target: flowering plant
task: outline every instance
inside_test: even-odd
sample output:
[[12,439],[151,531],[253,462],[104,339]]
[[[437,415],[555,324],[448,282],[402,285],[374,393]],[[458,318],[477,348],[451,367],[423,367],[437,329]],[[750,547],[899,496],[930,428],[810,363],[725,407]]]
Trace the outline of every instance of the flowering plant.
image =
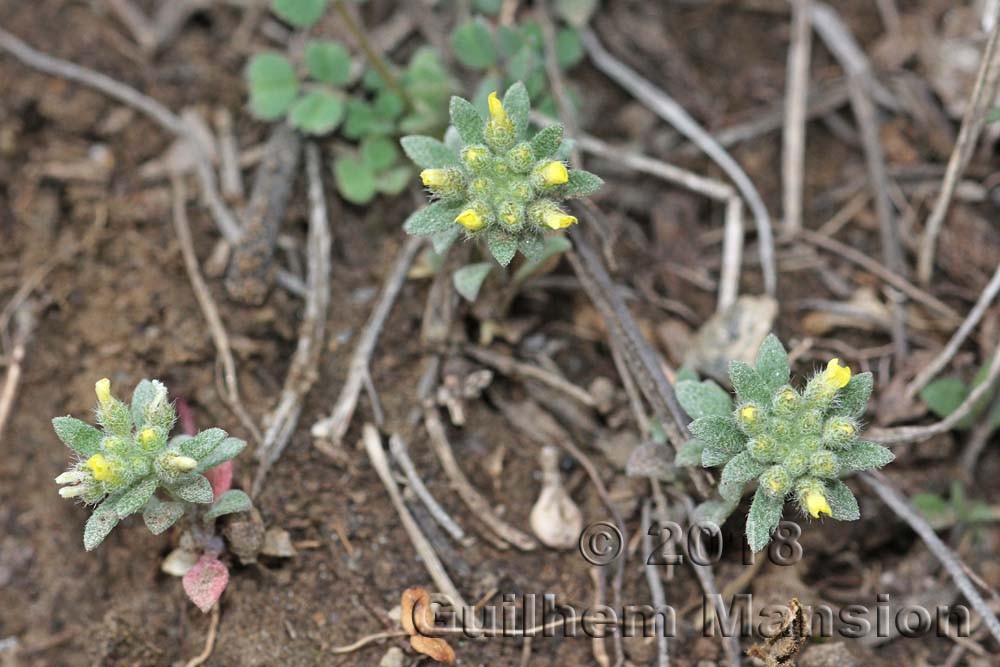
[[421,178],[434,202],[408,217],[403,228],[410,234],[431,237],[436,252],[443,253],[461,236],[484,240],[490,252],[500,265],[507,266],[518,251],[530,260],[542,258],[546,253],[545,234],[566,228],[578,222],[560,205],[563,200],[590,195],[604,183],[598,176],[582,170],[570,169],[556,156],[563,142],[563,127],[557,124],[546,127],[528,139],[530,100],[525,86],[519,81],[506,91],[502,101],[494,91],[488,99],[489,118],[484,118],[472,103],[459,97],[451,98],[450,113],[453,128],[442,142],[428,136],[408,136],[400,140],[404,151],[422,171]]
[[[54,480],[60,485],[59,494],[65,498],[77,498],[94,509],[84,528],[84,545],[87,550],[95,549],[122,519],[140,511],[149,530],[156,535],[165,531],[184,515],[191,504],[210,504],[203,517],[207,522],[223,515],[251,509],[251,500],[242,490],[227,490],[217,497],[205,473],[237,456],[247,444],[243,440],[228,437],[225,431],[214,427],[194,435],[169,436],[177,417],[174,407],[168,400],[166,387],[158,380],[143,380],[135,387],[130,406],[112,395],[110,380],[102,379],[96,383],[98,428],[69,416],[54,418],[53,423],[56,434],[77,456],[76,463]],[[158,490],[165,492],[169,499],[161,499],[156,496]]]
[[799,392],[789,384],[790,371],[787,353],[779,340],[771,334],[762,344],[754,366],[736,360],[730,363],[729,374],[736,393],[736,406],[727,392],[713,382],[682,381],[677,383],[678,400],[693,419],[689,427],[694,437],[678,453],[678,464],[722,468],[719,490],[723,503],[713,506],[725,517],[737,506],[747,482],[758,481],[746,524],[746,534],[752,550],[758,551],[767,545],[782,516],[785,499],[791,496],[804,514],[816,518],[824,516],[847,521],[860,518],[857,500],[840,478],[855,472],[883,466],[895,459],[891,451],[880,445],[859,439],[860,421],[873,387],[872,373],[855,374],[835,358]]

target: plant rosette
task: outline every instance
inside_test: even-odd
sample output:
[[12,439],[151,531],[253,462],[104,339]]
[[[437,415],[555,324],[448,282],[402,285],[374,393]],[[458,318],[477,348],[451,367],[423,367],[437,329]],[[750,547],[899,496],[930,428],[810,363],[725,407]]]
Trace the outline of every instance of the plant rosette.
[[102,379],[95,386],[98,402],[96,415],[100,429],[69,416],[54,418],[53,425],[57,436],[77,457],[71,468],[56,478],[61,497],[77,499],[94,509],[84,528],[84,546],[88,551],[96,548],[122,519],[141,511],[147,528],[155,535],[164,532],[186,514],[192,505],[202,505],[206,508],[202,516],[206,522],[227,514],[250,510],[252,501],[243,491],[228,489],[225,464],[241,452],[247,443],[229,436],[223,429],[212,428],[193,435],[169,436],[178,415],[167,397],[167,388],[158,380],[143,380],[135,388],[130,405],[112,395],[110,380]]
[[861,418],[874,385],[871,373],[854,374],[837,359],[830,360],[825,369],[813,376],[801,392],[789,384],[790,371],[787,353],[778,338],[771,334],[762,344],[754,366],[738,361],[730,362],[729,373],[736,395],[735,404],[729,394],[713,381],[679,381],[676,388],[679,402],[693,419],[689,427],[694,437],[679,451],[676,464],[723,468],[718,489],[723,501],[707,501],[700,510],[701,517],[721,523],[737,506],[747,484],[756,480],[757,486],[746,522],[746,535],[753,552],[765,547],[782,517],[785,500],[791,498],[805,516],[850,521],[861,517],[857,501],[841,478],[859,471],[882,467],[894,459],[892,452],[883,446],[859,439]]
[[435,252],[442,255],[460,237],[485,241],[490,252],[500,265],[507,266],[519,250],[530,261],[545,256],[545,234],[566,229],[579,221],[562,207],[564,200],[588,196],[600,188],[604,181],[587,171],[568,168],[564,162],[555,158],[563,139],[563,126],[551,125],[526,138],[531,102],[524,86],[520,81],[509,88],[502,100],[493,92],[489,98],[489,116],[484,118],[468,100],[453,96],[450,106],[451,127],[444,143],[428,136],[405,136],[400,143],[409,158],[422,169],[421,178],[433,202],[410,216],[403,226],[408,234],[431,237]]

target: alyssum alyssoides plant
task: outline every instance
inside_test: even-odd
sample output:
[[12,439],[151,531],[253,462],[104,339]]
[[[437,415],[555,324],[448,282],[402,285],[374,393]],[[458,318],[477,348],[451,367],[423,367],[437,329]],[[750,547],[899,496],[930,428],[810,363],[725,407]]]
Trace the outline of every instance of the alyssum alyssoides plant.
[[596,191],[603,182],[598,176],[582,170],[570,169],[557,157],[563,138],[563,126],[550,125],[528,138],[530,100],[524,85],[518,81],[506,91],[502,101],[494,91],[489,97],[487,119],[467,100],[457,97],[451,98],[450,115],[454,131],[449,130],[444,143],[428,136],[408,136],[401,140],[404,151],[422,169],[421,178],[434,202],[407,218],[403,229],[411,234],[431,237],[436,253],[443,254],[459,236],[484,241],[499,265],[507,266],[519,250],[531,261],[545,256],[545,234],[564,230],[578,221],[560,205],[566,199],[586,196]]
[[[60,485],[59,494],[65,498],[76,498],[94,509],[84,528],[84,545],[87,550],[96,548],[122,519],[141,511],[146,525],[152,533],[159,534],[171,527],[194,504],[207,505],[203,518],[208,521],[223,515],[251,509],[250,498],[243,491],[223,489],[218,497],[205,473],[239,455],[246,443],[215,427],[194,435],[169,436],[178,415],[168,399],[167,388],[159,381],[143,380],[135,388],[130,405],[113,396],[109,380],[103,379],[96,383],[98,428],[69,416],[54,418],[53,423],[56,434],[77,457],[76,463],[54,480]],[[157,497],[157,491],[164,493],[166,498]]]
[[677,399],[693,419],[689,427],[695,439],[686,444],[678,456],[678,464],[722,467],[719,490],[724,502],[715,518],[724,519],[737,505],[747,484],[756,480],[757,487],[746,522],[746,535],[753,552],[764,548],[781,519],[785,500],[790,497],[805,515],[849,521],[860,518],[857,500],[840,478],[855,472],[883,466],[895,458],[884,446],[859,439],[860,422],[873,386],[871,373],[854,374],[837,359],[832,359],[824,370],[812,377],[801,392],[789,384],[790,371],[787,353],[779,340],[771,334],[762,344],[754,366],[736,360],[730,363],[729,374],[736,393],[735,405],[727,392],[713,382],[682,381],[677,383]]

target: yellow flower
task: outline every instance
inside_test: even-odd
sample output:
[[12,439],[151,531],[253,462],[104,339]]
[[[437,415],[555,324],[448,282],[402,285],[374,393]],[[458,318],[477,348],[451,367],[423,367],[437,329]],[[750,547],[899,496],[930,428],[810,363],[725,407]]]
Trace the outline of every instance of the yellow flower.
[[507,120],[507,115],[502,104],[497,95],[496,90],[489,95],[488,102],[489,110],[492,120],[499,122],[503,122]]
[[477,231],[481,229],[485,226],[485,222],[481,216],[473,209],[469,208],[464,210],[455,218],[455,222],[463,226],[470,231]]
[[540,173],[545,184],[549,186],[555,186],[567,183],[569,179],[569,175],[566,167],[561,161],[550,161],[541,167]]
[[420,176],[424,186],[431,188],[441,188],[447,183],[448,177],[447,171],[443,169],[426,169],[421,172]]
[[782,491],[783,486],[780,480],[775,478],[769,479],[769,486],[772,493],[777,494]]
[[810,491],[804,498],[805,505],[808,512],[813,518],[818,518],[822,515],[832,516],[832,511],[825,496],[821,492],[815,491]]
[[146,428],[140,432],[138,439],[141,445],[146,446],[150,445],[156,440],[157,436],[156,431],[151,428]]
[[848,423],[839,423],[834,425],[835,430],[848,437],[852,437],[855,433],[855,429],[854,426]]
[[740,411],[739,415],[742,420],[748,423],[752,423],[756,420],[757,416],[757,410],[755,406],[749,405],[742,408]]
[[843,365],[838,357],[830,360],[824,373],[827,380],[838,389],[842,388],[847,385],[851,378],[851,371],[849,367]]
[[109,378],[104,378],[95,383],[95,391],[99,402],[102,406],[106,406],[112,400],[111,391],[111,384]]
[[577,218],[557,210],[545,212],[543,220],[544,225],[554,230],[564,229],[578,222]]
[[113,474],[112,469],[110,464],[104,456],[100,454],[95,454],[86,461],[86,467],[90,469],[95,479],[99,481],[107,481],[113,478]]

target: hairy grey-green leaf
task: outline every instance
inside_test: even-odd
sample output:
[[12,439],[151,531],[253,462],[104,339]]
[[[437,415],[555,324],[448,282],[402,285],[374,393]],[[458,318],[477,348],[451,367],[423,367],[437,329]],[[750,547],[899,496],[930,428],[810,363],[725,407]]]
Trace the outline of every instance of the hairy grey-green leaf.
[[728,415],[709,415],[692,421],[689,427],[693,435],[709,444],[719,447],[734,454],[742,450],[746,441],[746,437],[739,429],[734,419]]
[[319,20],[326,8],[327,0],[272,0],[272,9],[281,19],[298,28],[309,28]]
[[768,392],[772,393],[788,383],[790,374],[789,362],[787,352],[777,336],[770,334],[763,342],[758,352],[756,360],[756,370],[759,377],[766,387]]
[[833,519],[844,521],[852,521],[860,518],[860,511],[857,501],[849,487],[840,480],[828,480],[826,483],[826,498],[831,510],[831,515]]
[[678,381],[675,386],[678,401],[687,413],[694,419],[713,415],[724,416],[729,415],[733,410],[732,400],[729,394],[715,382],[710,380],[706,380],[702,382],[692,381]]
[[214,495],[211,485],[207,478],[201,475],[195,475],[189,480],[176,484],[167,487],[171,494],[180,500],[182,500],[193,503],[209,503],[213,501]]
[[718,490],[721,497],[729,503],[738,504],[742,497],[744,489],[747,486],[745,482],[724,481],[719,484]]
[[764,406],[769,403],[770,395],[766,383],[762,381],[756,370],[745,362],[734,360],[729,363],[729,375],[737,395],[739,402],[751,401]]
[[192,438],[181,443],[180,450],[184,455],[200,460],[210,454],[228,435],[225,431],[219,428],[211,428],[200,432]]
[[784,503],[783,499],[775,499],[765,493],[762,489],[758,488],[753,499],[746,523],[746,534],[751,550],[757,552],[764,548],[770,540],[771,534],[781,520]]
[[521,81],[516,81],[505,93],[502,103],[508,116],[515,126],[518,137],[522,137],[528,126],[531,106],[529,95],[525,86]]
[[158,485],[158,481],[153,475],[141,480],[117,498],[113,506],[120,520],[138,511],[144,507],[153,495]]
[[70,449],[82,457],[87,458],[100,451],[100,447],[103,435],[100,431],[92,426],[70,416],[53,418],[52,423],[57,437]]
[[85,526],[83,540],[86,551],[91,551],[101,543],[119,522],[119,516],[113,507],[113,499],[110,498],[96,508],[87,521]]
[[844,450],[836,453],[840,466],[842,475],[847,473],[881,467],[894,460],[895,456],[889,449],[876,443],[865,441],[857,441]]
[[441,231],[434,233],[431,237],[432,245],[434,252],[440,256],[445,254],[454,242],[458,239],[462,232],[462,228],[457,223],[450,227]]
[[485,70],[496,64],[498,55],[492,32],[484,21],[478,18],[472,18],[456,26],[451,36],[452,48],[457,59],[464,65],[472,69]]
[[134,424],[136,428],[141,429],[147,426],[145,413],[147,406],[155,400],[158,396],[166,394],[166,388],[161,382],[147,379],[143,379],[138,383],[133,392],[130,407]]
[[573,169],[569,171],[569,179],[567,183],[561,186],[558,191],[559,195],[568,199],[585,197],[591,195],[602,187],[604,183],[603,179],[592,173],[578,169]]
[[842,416],[855,418],[860,416],[864,413],[873,388],[873,376],[871,372],[865,372],[853,376],[845,387],[838,392],[832,413]]
[[692,438],[683,444],[679,450],[675,458],[675,464],[679,466],[697,467],[702,465],[703,452],[706,446],[704,442],[695,438]]
[[470,302],[475,302],[483,283],[491,271],[494,265],[489,262],[483,262],[464,266],[455,271],[453,278],[453,282],[454,286],[461,296]]
[[488,229],[487,240],[487,244],[490,251],[493,256],[501,266],[507,266],[511,261],[516,253],[518,245],[517,236],[508,232],[500,227],[492,227]]
[[693,517],[696,521],[713,523],[719,526],[723,525],[738,505],[738,501],[734,502],[724,499],[710,499],[698,505],[693,512]]
[[541,160],[555,155],[563,141],[564,127],[560,124],[553,124],[542,129],[531,139],[531,145],[536,158]]
[[464,203],[436,201],[410,215],[404,224],[404,231],[411,235],[428,236],[452,229],[460,231],[459,226],[455,221]]
[[209,521],[213,520],[221,516],[238,512],[249,511],[252,507],[252,501],[246,493],[240,490],[233,489],[226,492],[218,499],[213,504],[204,514],[204,520]]
[[765,470],[766,466],[754,460],[748,452],[741,452],[729,461],[723,469],[721,477],[721,484],[726,484],[728,483],[740,485],[744,484],[760,475]]
[[246,442],[237,438],[229,437],[224,440],[204,458],[200,460],[196,472],[201,473],[208,470],[237,456],[246,446]]
[[713,444],[706,444],[703,449],[701,463],[703,467],[715,467],[724,465],[730,461],[738,452]]
[[456,152],[440,141],[431,137],[414,135],[403,137],[400,141],[403,151],[416,165],[422,168],[436,168],[457,167],[461,164],[459,156]]
[[185,507],[184,503],[176,502],[166,502],[158,500],[154,496],[147,504],[143,512],[143,519],[145,524],[152,534],[157,535],[167,530],[179,519],[185,514]]
[[452,124],[465,144],[480,144],[485,143],[484,134],[484,119],[471,103],[461,97],[453,96],[450,103],[450,115]]

